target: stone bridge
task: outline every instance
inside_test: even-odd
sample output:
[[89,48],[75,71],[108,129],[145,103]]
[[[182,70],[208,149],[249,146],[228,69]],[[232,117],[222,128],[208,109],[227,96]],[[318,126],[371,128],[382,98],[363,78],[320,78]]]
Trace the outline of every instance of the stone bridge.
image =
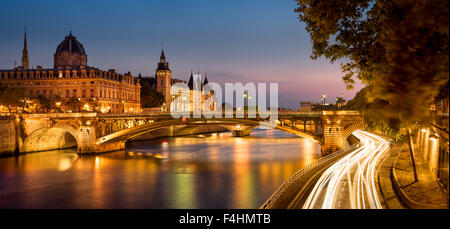
[[[78,154],[93,154],[114,151],[124,149],[127,141],[153,131],[164,129],[168,132],[167,136],[176,136],[194,133],[196,129],[206,126],[214,126],[233,132],[234,136],[240,137],[248,135],[256,127],[263,125],[265,120],[258,118],[215,118],[211,119],[201,118],[191,118],[175,119],[169,114],[162,113],[154,114],[111,114],[89,113],[52,113],[50,114],[29,114],[16,117],[18,139],[20,140],[19,149],[20,153],[41,151],[77,147]],[[347,139],[355,130],[364,128],[365,124],[359,113],[355,111],[324,111],[322,112],[284,112],[278,113],[278,119],[272,127],[290,133],[318,142],[322,145],[322,153],[327,154],[343,148]]]

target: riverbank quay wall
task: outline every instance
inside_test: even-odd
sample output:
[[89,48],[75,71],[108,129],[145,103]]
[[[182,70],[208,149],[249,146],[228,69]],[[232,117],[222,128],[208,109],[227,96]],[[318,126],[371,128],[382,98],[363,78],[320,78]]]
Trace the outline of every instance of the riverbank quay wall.
[[12,156],[18,153],[19,144],[20,142],[18,138],[17,140],[17,132],[16,130],[17,126],[15,121],[13,117],[7,116],[0,116],[0,157]]

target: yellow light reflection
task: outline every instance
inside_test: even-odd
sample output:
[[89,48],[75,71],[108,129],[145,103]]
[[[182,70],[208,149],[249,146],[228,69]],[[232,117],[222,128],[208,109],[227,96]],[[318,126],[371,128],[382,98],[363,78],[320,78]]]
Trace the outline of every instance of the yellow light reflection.
[[67,158],[62,158],[64,159],[60,159],[59,164],[59,169],[57,170],[62,171],[68,170],[72,165],[72,161],[71,160]]
[[105,159],[98,156],[96,156],[95,159],[95,169],[101,169],[99,168],[103,167],[104,163],[105,163]]
[[317,150],[316,145],[317,147],[317,143],[310,141],[303,141],[302,143],[303,145],[301,155],[302,153],[303,158],[303,162],[304,166],[313,162],[316,160],[315,155],[315,154]]
[[233,208],[244,208],[250,206],[254,201],[254,195],[252,195],[255,184],[252,184],[252,175],[250,171],[250,153],[249,142],[245,141],[240,138],[235,139],[234,149],[235,153],[233,158],[235,162],[233,174],[234,179],[233,186],[233,205],[232,203]]
[[174,187],[173,191],[174,191],[172,198],[171,196],[173,203],[173,208],[181,209],[191,209],[196,208],[196,197],[194,188],[195,180],[195,175],[191,174],[177,174],[174,178]]

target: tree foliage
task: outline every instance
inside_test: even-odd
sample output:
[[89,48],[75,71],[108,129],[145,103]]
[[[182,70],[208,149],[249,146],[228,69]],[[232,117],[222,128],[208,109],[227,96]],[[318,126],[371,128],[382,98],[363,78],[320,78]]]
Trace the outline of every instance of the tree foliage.
[[45,112],[50,112],[50,110],[54,107],[54,103],[52,99],[43,96],[43,95],[39,95],[35,97],[34,100],[36,102],[37,106],[37,111],[40,112],[47,113]]
[[384,100],[378,99],[369,102],[367,97],[367,93],[371,90],[369,86],[362,89],[356,94],[354,98],[347,103],[344,109],[351,110],[359,110],[364,118],[369,130],[380,133],[391,137],[395,140],[402,140],[401,121],[397,118],[388,118],[378,111],[388,104],[388,102]]
[[74,97],[73,97],[63,101],[65,102],[61,105],[63,106],[65,110],[71,110],[73,112],[80,112],[83,104],[82,103],[80,100]]
[[325,57],[332,62],[341,61],[341,66],[344,73],[343,80],[351,89],[357,78],[369,86],[363,94],[367,101],[367,106],[376,106],[382,123],[392,124],[392,120],[401,120],[400,125],[405,127],[428,117],[430,104],[439,93],[439,89],[448,82],[449,24],[449,13],[448,0],[391,0],[387,1],[379,0],[297,0],[299,6],[296,10],[299,14],[299,19],[306,24],[306,29],[309,33],[313,44],[312,58]]
[[88,98],[90,99],[85,100],[84,104],[87,104],[89,106],[90,110],[90,111],[97,112],[95,111],[100,111],[100,102],[99,104],[98,100],[92,98]]
[[22,106],[23,104],[22,100],[23,100],[27,97],[27,93],[25,89],[23,88],[9,87],[5,87],[7,88],[0,88],[0,104],[7,106],[12,105],[10,106],[15,107]]
[[150,108],[159,107],[164,103],[165,99],[164,100],[164,95],[156,91],[148,82],[142,81],[141,82],[141,87],[142,85],[141,92],[141,104],[142,108]]

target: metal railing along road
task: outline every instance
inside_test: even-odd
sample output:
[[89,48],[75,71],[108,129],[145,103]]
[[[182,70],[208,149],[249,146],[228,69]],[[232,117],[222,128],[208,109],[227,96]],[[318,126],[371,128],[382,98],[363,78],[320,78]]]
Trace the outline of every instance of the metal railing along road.
[[331,160],[343,155],[344,154],[351,150],[355,149],[360,146],[358,145],[360,144],[354,144],[343,149],[323,157],[314,162],[307,165],[303,168],[295,173],[278,188],[272,195],[261,207],[263,209],[267,209],[271,207],[288,188],[304,175],[314,168],[330,161]]

